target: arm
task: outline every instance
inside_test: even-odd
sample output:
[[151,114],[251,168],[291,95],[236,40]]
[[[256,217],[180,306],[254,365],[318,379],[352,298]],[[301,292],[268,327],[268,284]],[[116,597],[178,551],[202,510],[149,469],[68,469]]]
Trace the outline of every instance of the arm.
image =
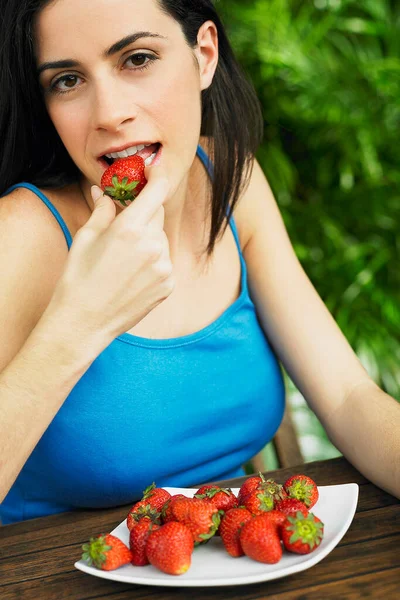
[[333,443],[365,476],[400,498],[400,437],[396,434],[400,429],[400,405],[377,387],[363,367],[305,273],[293,250],[281,216],[266,179],[256,160],[250,183],[237,209],[238,219],[246,241],[244,251],[249,273],[249,286],[263,327],[285,369],[320,420]]
[[68,255],[66,244],[62,233],[54,219],[30,191],[19,190],[0,201],[0,271],[1,275],[0,320],[0,503],[4,498],[31,452],[75,384],[89,366],[101,348],[99,344],[79,334],[78,329],[69,327],[67,314],[45,312]]
[[370,480],[380,487],[400,499],[400,404],[394,399],[379,388],[372,380],[355,386],[349,393],[345,400],[326,424],[326,429],[330,438],[354,466]]
[[[2,292],[0,302],[0,498],[4,498],[28,457],[73,387],[101,351],[116,337],[136,324],[172,292],[173,281],[168,242],[164,230],[164,214],[162,204],[172,190],[162,166],[145,170],[147,185],[135,201],[117,217],[114,203],[97,188],[97,200],[91,217],[75,236],[73,245],[68,255],[59,229],[43,215],[31,198],[7,197],[0,202],[0,268]],[[116,260],[116,257],[130,257],[126,260]]]
[[43,317],[39,322],[17,354],[0,375],[0,502],[3,500],[35,446],[74,386],[90,365],[100,351],[96,346],[87,339],[79,339],[79,335],[67,326],[63,326],[58,318],[52,322],[53,318]]

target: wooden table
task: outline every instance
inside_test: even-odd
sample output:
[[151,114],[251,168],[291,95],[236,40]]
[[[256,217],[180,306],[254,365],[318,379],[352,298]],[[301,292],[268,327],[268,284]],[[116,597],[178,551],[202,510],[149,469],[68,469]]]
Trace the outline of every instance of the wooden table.
[[[81,600],[98,599],[123,600],[187,600],[225,600],[229,599],[252,600],[364,600],[368,598],[376,600],[400,600],[400,504],[398,500],[371,484],[343,458],[330,460],[304,464],[296,468],[283,469],[268,473],[282,483],[289,475],[301,472],[310,475],[321,485],[355,482],[360,486],[359,504],[353,523],[339,545],[322,561],[310,569],[279,580],[242,586],[206,588],[153,587],[123,584],[94,577],[76,570],[72,564],[81,557],[81,545],[96,533],[111,530],[126,517],[128,507],[105,510],[77,511],[0,527],[0,600],[61,600],[66,599]],[[234,488],[240,485],[243,478],[227,482]]]

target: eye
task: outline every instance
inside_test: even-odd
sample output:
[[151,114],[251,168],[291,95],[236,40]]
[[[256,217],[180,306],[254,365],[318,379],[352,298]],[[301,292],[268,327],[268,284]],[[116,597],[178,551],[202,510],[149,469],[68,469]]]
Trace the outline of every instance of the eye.
[[[133,54],[128,57],[124,64],[126,65],[130,62],[134,67],[128,66],[128,69],[133,70],[137,70],[141,71],[149,67],[153,61],[157,60],[157,57],[151,54],[141,52],[139,53]],[[146,58],[148,62],[143,63]],[[142,63],[141,65],[138,65],[137,62]]]
[[[71,73],[57,77],[50,85],[48,92],[56,94],[66,94],[76,89],[80,85],[78,80],[82,81],[81,77]],[[150,53],[141,52],[130,55],[125,61],[124,64],[129,71],[142,71],[151,66],[152,63],[159,58]]]
[[77,81],[81,79],[79,76],[72,74],[66,74],[59,77],[50,85],[50,91],[56,93],[67,93],[77,87]]

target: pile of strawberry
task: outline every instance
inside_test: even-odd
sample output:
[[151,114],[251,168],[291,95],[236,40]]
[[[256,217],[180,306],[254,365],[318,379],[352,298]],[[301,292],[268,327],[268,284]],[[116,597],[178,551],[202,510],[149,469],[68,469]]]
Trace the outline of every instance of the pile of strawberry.
[[282,485],[271,479],[266,479],[260,474],[247,478],[236,497],[230,488],[222,488],[212,485],[203,485],[191,499],[182,494],[172,495],[165,489],[156,487],[154,483],[144,491],[142,499],[133,505],[127,516],[127,526],[130,532],[129,547],[116,537],[110,534],[98,536],[82,547],[84,552],[82,558],[90,564],[104,570],[112,570],[129,563],[136,566],[144,566],[150,564],[164,572],[173,575],[184,574],[189,568],[194,547],[207,543],[214,535],[220,535],[225,549],[233,557],[247,556],[262,563],[275,564],[281,560],[284,550],[300,554],[308,554],[318,547],[323,537],[323,523],[310,510],[318,500],[318,490],[314,480],[304,475],[293,475]]

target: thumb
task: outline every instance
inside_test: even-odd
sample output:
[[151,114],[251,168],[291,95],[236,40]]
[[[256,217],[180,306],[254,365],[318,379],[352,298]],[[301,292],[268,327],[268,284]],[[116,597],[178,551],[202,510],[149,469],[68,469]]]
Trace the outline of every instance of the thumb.
[[91,187],[91,195],[93,200],[94,206],[92,214],[87,223],[87,224],[96,229],[101,230],[107,229],[110,224],[114,219],[116,214],[116,207],[112,199],[105,194],[103,192],[96,184]]
[[156,165],[152,164],[145,167],[144,172],[145,179],[149,182],[149,181],[153,182],[159,179],[163,179],[167,178],[168,173],[164,164],[165,163],[160,163]]
[[100,187],[99,187],[96,185],[92,185],[91,188],[91,196],[95,206],[98,204],[101,198],[104,194]]

